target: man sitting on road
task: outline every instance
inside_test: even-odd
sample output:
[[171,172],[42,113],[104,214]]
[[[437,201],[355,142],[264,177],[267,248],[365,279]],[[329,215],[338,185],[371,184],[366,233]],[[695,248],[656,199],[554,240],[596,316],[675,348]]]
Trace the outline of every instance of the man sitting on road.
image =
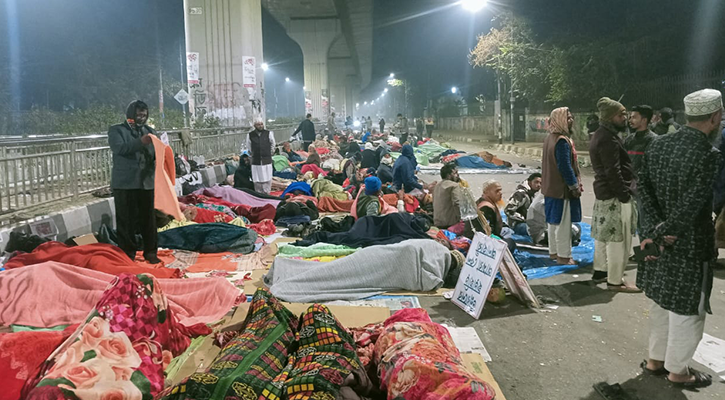
[[505,213],[508,219],[508,223],[517,235],[525,236],[529,235],[527,228],[527,212],[532,202],[534,197],[539,191],[541,187],[541,173],[536,172],[530,175],[526,180],[519,184],[516,190],[510,198],[505,208]]
[[[462,194],[461,193],[462,188],[459,184],[460,179],[458,173],[457,166],[453,163],[447,163],[441,168],[440,173],[442,180],[436,184],[433,193],[433,201],[434,225],[441,229],[449,229],[461,223],[460,203]],[[452,229],[459,234],[463,233],[462,226],[461,229]]]
[[377,216],[382,214],[382,202],[380,198],[382,184],[379,178],[372,176],[364,179],[364,194],[358,198],[356,210],[358,219],[365,216]]

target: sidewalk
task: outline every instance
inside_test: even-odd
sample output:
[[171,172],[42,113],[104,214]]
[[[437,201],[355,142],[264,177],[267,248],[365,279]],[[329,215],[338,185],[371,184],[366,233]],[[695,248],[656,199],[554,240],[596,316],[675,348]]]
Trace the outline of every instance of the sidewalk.
[[[446,131],[440,130],[433,133],[434,138],[441,141],[467,143],[478,143],[482,144],[484,148],[501,151],[508,153],[540,160],[543,154],[543,144],[540,142],[518,142],[514,144],[508,143],[498,144],[498,138],[493,136],[484,136],[477,132],[461,131]],[[586,167],[591,165],[590,159],[588,151],[577,150],[578,159],[581,166]]]

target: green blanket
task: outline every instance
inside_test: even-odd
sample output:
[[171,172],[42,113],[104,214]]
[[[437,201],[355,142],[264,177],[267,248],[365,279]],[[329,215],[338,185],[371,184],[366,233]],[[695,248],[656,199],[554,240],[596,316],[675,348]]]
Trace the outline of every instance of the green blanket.
[[280,246],[277,256],[289,258],[296,257],[307,258],[329,256],[337,257],[350,255],[357,251],[358,249],[342,245],[337,245],[322,243],[317,243],[308,247],[297,246],[290,244]]

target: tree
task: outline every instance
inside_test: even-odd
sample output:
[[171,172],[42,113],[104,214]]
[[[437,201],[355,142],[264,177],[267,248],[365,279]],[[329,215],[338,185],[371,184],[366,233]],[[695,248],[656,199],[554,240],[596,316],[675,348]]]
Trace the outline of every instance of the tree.
[[489,67],[501,78],[508,79],[516,90],[524,97],[532,99],[544,98],[548,92],[547,77],[547,69],[551,50],[546,50],[544,46],[535,42],[531,30],[525,20],[507,13],[498,19],[499,28],[492,28],[488,34],[479,36],[476,47],[472,50],[469,56],[469,62],[475,67]]

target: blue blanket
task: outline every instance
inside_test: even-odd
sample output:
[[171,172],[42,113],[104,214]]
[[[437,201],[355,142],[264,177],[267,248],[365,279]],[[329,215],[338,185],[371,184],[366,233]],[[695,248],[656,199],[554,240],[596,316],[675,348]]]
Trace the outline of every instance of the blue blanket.
[[314,196],[310,186],[307,182],[301,181],[299,182],[293,182],[286,188],[282,194],[283,199],[287,194],[295,191],[299,191],[303,192],[306,196]]
[[225,223],[203,223],[179,227],[158,233],[158,246],[164,248],[193,251],[204,253],[212,253],[229,252],[246,254],[251,253],[254,249],[254,245],[257,238],[257,233],[253,230]]
[[477,156],[463,156],[455,159],[457,164],[460,168],[481,169],[506,169],[509,167],[503,166],[498,166],[492,163],[485,162],[481,157]]

